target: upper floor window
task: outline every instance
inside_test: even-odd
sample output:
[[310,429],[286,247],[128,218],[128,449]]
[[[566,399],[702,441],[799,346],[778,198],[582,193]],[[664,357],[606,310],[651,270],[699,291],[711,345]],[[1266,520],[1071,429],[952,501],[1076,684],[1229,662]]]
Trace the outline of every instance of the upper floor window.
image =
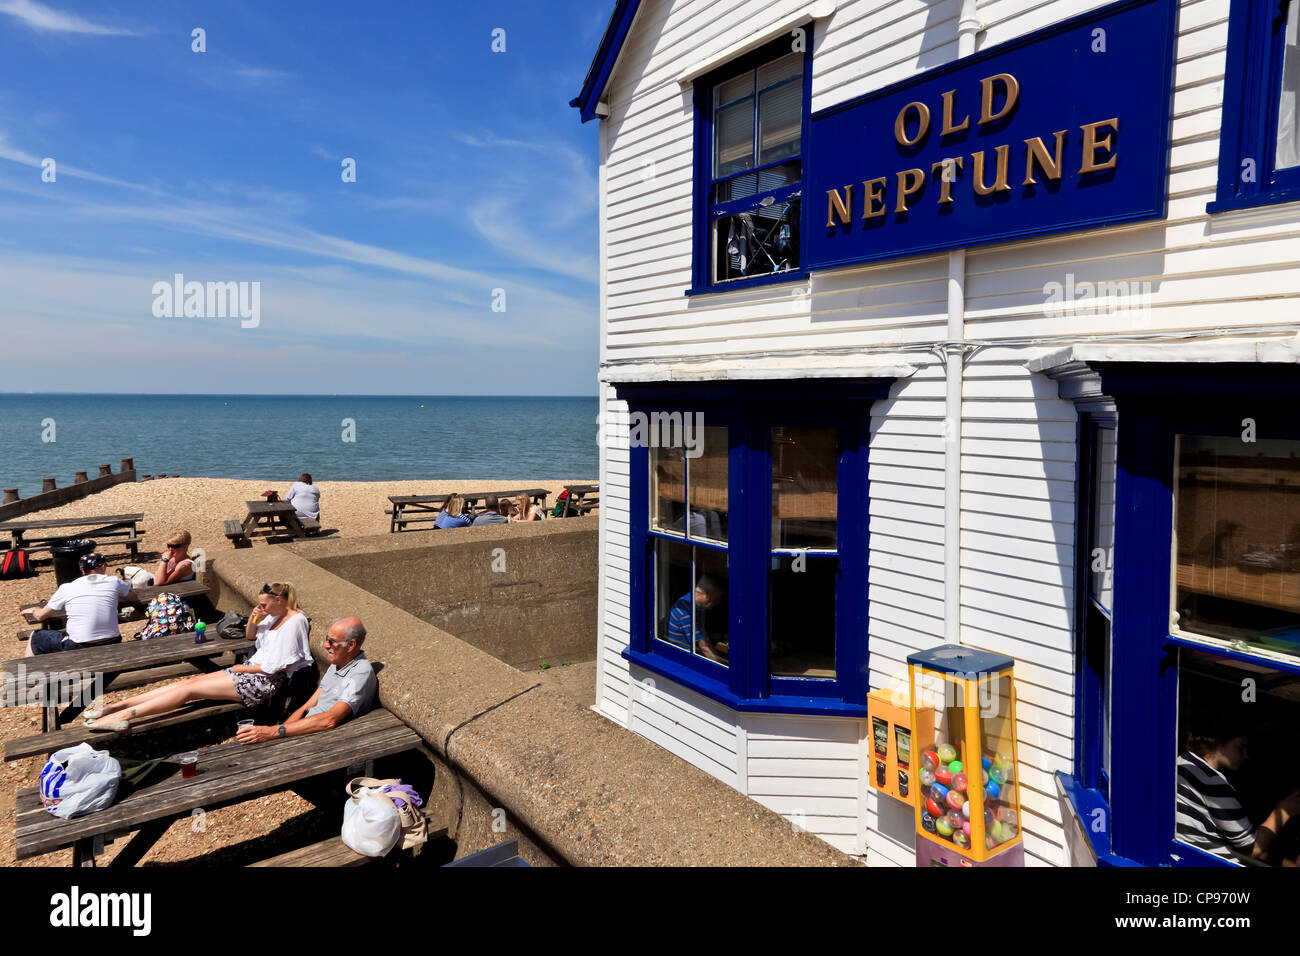
[[1233,0],[1225,78],[1217,197],[1208,207],[1211,212],[1267,203],[1300,200],[1300,79],[1300,0]]
[[768,281],[802,275],[799,271],[804,171],[803,136],[808,110],[809,39],[806,28],[795,36],[787,36],[703,78],[696,87],[697,199],[694,292],[749,281]]

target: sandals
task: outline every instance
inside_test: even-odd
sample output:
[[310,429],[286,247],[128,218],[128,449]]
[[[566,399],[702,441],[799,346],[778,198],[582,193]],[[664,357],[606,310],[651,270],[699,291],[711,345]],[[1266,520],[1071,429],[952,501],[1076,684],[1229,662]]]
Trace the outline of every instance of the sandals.
[[129,730],[130,726],[130,721],[125,719],[109,720],[104,720],[101,718],[86,718],[84,722],[84,726],[91,731],[104,732],[123,732]]
[[102,717],[105,704],[103,694],[94,699],[82,713],[83,717],[89,720],[97,720]]

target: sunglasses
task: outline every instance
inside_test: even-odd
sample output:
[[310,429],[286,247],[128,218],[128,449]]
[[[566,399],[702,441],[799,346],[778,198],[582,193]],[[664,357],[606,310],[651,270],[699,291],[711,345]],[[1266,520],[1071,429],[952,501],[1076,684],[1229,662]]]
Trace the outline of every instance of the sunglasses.
[[326,647],[336,647],[345,645],[351,643],[350,639],[337,640],[337,641],[329,637],[326,637],[323,642]]
[[260,592],[260,593],[274,597],[281,597],[285,595],[287,589],[278,592],[272,589],[277,586],[275,586],[268,584],[264,584]]

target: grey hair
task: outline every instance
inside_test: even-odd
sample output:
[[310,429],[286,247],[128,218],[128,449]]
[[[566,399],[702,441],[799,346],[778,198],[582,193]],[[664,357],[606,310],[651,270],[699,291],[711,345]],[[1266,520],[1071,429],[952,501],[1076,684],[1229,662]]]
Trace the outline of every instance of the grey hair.
[[[344,634],[346,640],[355,642],[358,647],[362,646],[367,633],[366,629],[362,623],[346,626]],[[331,631],[333,626],[349,618],[340,618],[331,623]]]

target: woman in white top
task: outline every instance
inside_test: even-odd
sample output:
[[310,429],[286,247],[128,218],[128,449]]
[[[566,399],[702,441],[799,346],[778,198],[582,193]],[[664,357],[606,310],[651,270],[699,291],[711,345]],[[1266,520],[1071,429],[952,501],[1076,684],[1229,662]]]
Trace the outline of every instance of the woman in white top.
[[263,587],[246,630],[247,639],[256,641],[256,652],[245,662],[214,673],[200,675],[108,705],[97,703],[85,712],[86,726],[96,730],[121,731],[129,728],[131,720],[167,712],[193,701],[203,700],[240,701],[249,709],[268,702],[293,673],[311,662],[306,618],[296,607],[296,595],[292,585],[275,583]]
[[320,489],[313,484],[312,476],[308,473],[303,473],[298,480],[291,485],[286,493],[285,500],[292,504],[298,517],[319,520],[320,514],[319,502],[320,498]]

